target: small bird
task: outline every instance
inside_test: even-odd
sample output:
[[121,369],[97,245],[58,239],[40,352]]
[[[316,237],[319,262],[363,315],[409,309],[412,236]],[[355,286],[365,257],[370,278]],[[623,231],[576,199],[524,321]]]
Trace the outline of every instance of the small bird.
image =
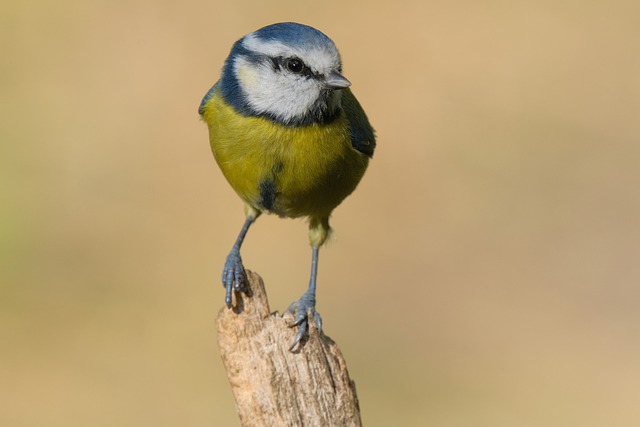
[[298,332],[289,350],[294,349],[308,332],[310,312],[321,331],[321,318],[316,311],[316,282],[319,250],[330,234],[329,218],[332,212],[359,184],[376,146],[374,132],[364,111],[348,87],[352,84],[342,74],[341,57],[333,41],[319,30],[303,24],[284,22],[266,26],[243,37],[234,44],[224,64],[220,79],[205,95],[199,107],[199,113],[208,126],[211,147],[216,161],[231,186],[245,204],[245,221],[224,265],[222,279],[226,291],[225,302],[227,307],[232,307],[232,292],[243,292],[247,281],[240,250],[248,229],[263,212],[289,218],[307,217],[309,224],[309,237],[312,249],[311,275],[307,291],[287,309],[294,317],[293,327],[298,326]]

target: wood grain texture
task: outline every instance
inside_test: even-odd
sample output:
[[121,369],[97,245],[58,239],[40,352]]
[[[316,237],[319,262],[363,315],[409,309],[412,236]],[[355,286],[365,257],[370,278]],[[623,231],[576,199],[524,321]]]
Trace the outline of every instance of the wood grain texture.
[[288,349],[294,338],[297,328],[290,328],[292,315],[281,316],[270,311],[263,281],[257,274],[247,271],[249,285],[248,296],[244,294],[235,297],[235,303],[232,309],[223,308],[217,317],[218,343],[222,358],[235,399],[242,427],[278,426],[361,426],[360,411],[354,382],[349,378],[346,363],[335,342],[316,329],[312,320],[308,339],[292,353]]

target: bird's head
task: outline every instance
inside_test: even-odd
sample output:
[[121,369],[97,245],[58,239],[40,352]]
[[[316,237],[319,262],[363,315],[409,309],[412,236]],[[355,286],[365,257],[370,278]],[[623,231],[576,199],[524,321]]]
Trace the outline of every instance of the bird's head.
[[235,43],[224,65],[220,86],[223,97],[240,112],[246,115],[267,117],[279,123],[292,126],[327,122],[336,117],[340,108],[340,90],[349,87],[350,83],[341,73],[341,61],[339,53],[333,41],[321,32],[309,26],[290,22],[269,25],[245,36]]

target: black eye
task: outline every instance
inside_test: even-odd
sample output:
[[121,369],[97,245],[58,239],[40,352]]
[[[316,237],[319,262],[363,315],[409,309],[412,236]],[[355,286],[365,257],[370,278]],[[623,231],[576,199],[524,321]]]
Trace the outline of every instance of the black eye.
[[291,58],[287,60],[286,65],[289,70],[294,73],[298,73],[302,72],[305,66],[303,62],[300,59],[296,58]]

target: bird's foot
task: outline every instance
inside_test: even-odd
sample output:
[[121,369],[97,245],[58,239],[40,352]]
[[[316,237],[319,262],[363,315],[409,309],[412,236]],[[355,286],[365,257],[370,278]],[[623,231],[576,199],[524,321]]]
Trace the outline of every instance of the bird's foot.
[[226,290],[225,303],[228,308],[232,308],[232,292],[234,288],[237,293],[244,291],[247,280],[245,270],[238,250],[233,249],[226,258],[226,260],[222,275],[222,282]]
[[309,320],[310,314],[313,318],[318,332],[321,332],[322,328],[322,320],[320,315],[315,308],[315,296],[309,293],[305,293],[300,299],[290,304],[286,311],[293,314],[294,320],[290,326],[293,327],[298,326],[298,332],[289,350],[292,351],[309,332]]

